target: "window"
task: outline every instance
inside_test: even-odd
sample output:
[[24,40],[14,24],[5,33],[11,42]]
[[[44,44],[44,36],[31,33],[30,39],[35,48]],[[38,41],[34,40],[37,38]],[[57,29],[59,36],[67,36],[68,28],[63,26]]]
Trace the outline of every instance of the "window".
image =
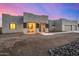
[[78,26],[79,28],[79,23]]
[[49,28],[49,24],[46,24],[46,28]]
[[39,28],[39,24],[37,22],[36,24],[36,28]]
[[27,28],[27,23],[23,23],[23,28]]
[[15,23],[11,23],[10,26],[10,30],[15,30],[16,26]]
[[26,31],[31,33],[36,31],[36,23],[27,23],[27,28],[28,30]]
[[54,26],[56,25],[51,25]]

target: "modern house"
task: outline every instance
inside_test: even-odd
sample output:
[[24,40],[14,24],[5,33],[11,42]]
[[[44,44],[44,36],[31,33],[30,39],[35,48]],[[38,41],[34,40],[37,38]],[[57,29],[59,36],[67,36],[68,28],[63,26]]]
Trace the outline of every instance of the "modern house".
[[27,33],[31,33],[44,32],[48,32],[48,26],[47,28],[48,22],[48,16],[43,15],[39,16],[41,15],[36,15],[29,13],[24,13],[23,16],[15,16],[4,14],[2,14],[2,33],[12,33],[21,32],[27,34]]
[[58,20],[48,20],[48,16],[44,15],[37,15],[30,13],[24,13],[23,16],[15,16],[6,14],[2,14],[2,33],[17,33],[18,32],[26,34],[29,33],[33,33],[46,32],[60,31],[77,31],[78,29],[78,22],[76,21],[67,20],[62,18]]

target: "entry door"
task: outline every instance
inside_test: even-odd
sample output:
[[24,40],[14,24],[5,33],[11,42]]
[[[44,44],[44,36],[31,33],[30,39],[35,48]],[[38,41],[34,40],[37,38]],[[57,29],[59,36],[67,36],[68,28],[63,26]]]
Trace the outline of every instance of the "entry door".
[[36,31],[36,23],[27,23],[27,32],[30,33],[35,33]]
[[40,31],[41,32],[45,32],[45,24],[40,24],[40,29],[39,27]]

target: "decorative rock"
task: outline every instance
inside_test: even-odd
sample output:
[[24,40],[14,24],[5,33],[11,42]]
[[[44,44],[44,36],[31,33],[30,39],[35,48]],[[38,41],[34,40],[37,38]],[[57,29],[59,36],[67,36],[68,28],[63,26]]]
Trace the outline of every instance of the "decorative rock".
[[53,56],[79,56],[79,40],[77,40],[75,41],[70,43],[63,46],[62,46],[55,48],[49,50],[49,53]]

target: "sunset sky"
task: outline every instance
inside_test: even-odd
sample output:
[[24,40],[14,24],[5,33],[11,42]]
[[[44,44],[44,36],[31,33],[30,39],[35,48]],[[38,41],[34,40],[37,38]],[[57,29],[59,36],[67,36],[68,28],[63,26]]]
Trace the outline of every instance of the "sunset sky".
[[14,15],[23,15],[23,12],[33,13],[39,15],[48,15],[49,17],[49,19],[53,20],[54,19],[65,18],[71,20],[79,20],[79,4],[75,3],[74,4],[72,3],[22,3],[24,4],[20,3],[15,3],[17,4],[13,3],[0,3],[0,28],[2,25],[2,13],[4,13]]

